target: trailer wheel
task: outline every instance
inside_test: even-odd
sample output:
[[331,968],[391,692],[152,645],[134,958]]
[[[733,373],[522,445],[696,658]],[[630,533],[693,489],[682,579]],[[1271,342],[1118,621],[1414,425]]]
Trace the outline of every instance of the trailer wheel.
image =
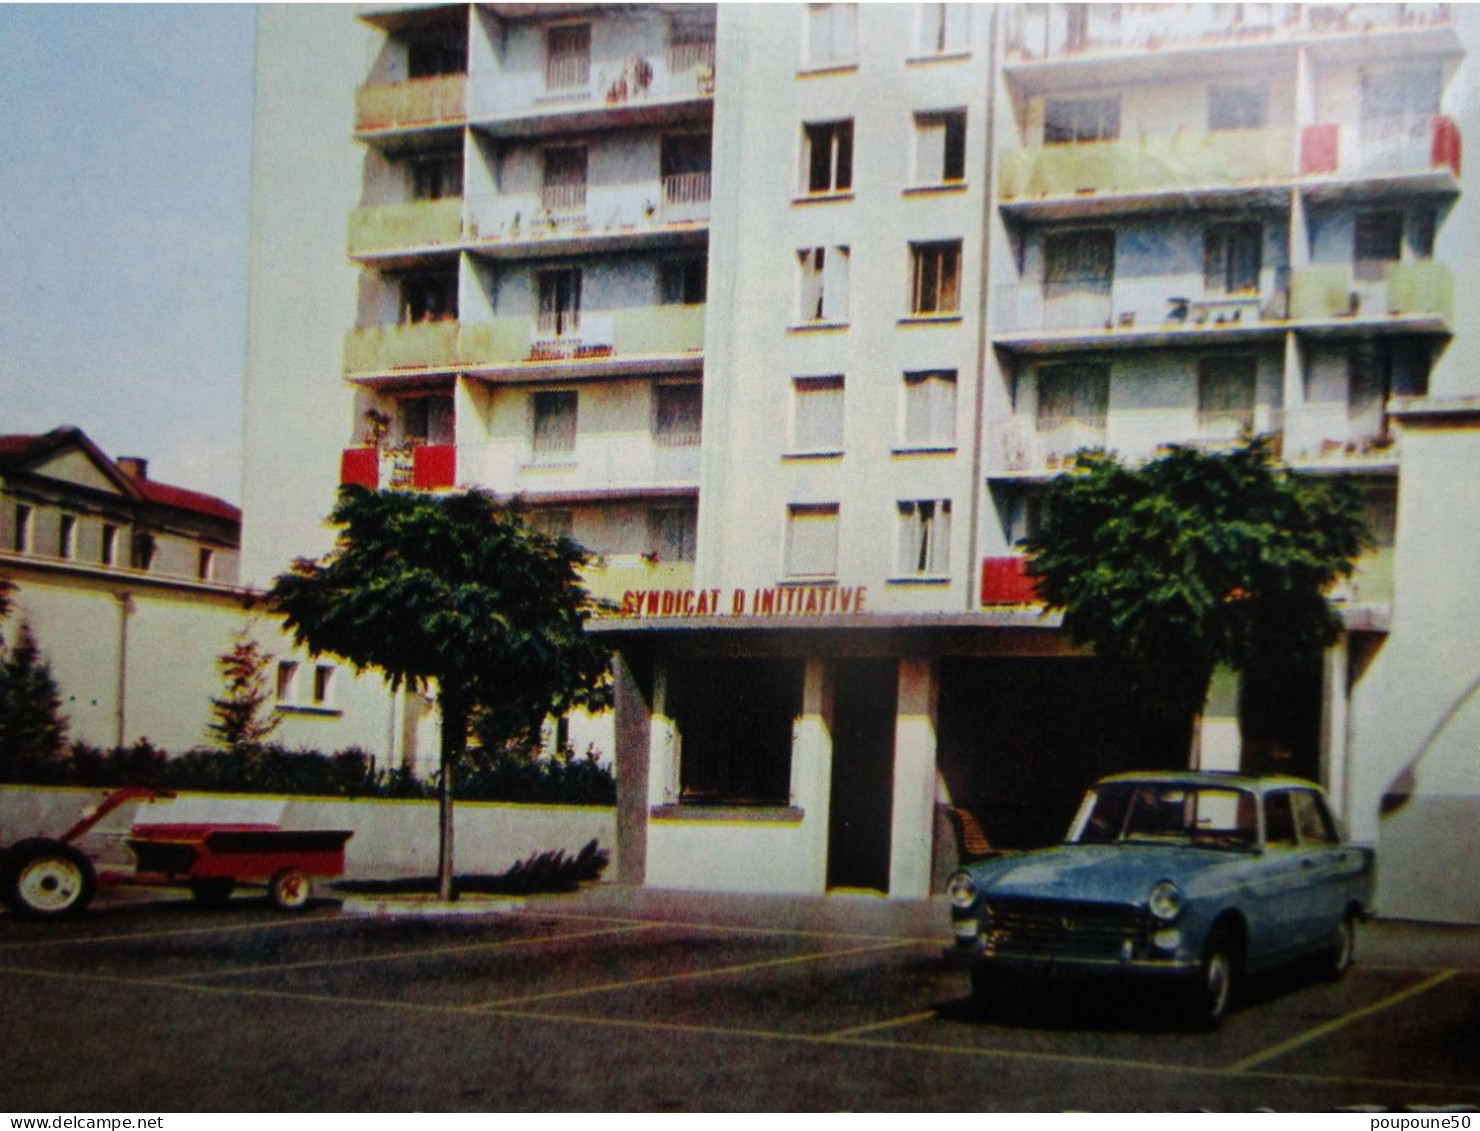
[[190,880],[190,889],[195,902],[206,908],[219,909],[227,905],[235,886],[235,879],[228,877],[211,877]]
[[281,911],[301,911],[308,905],[312,896],[312,885],[309,877],[296,867],[290,867],[281,870],[272,877],[268,890],[268,898],[273,907]]
[[39,839],[16,844],[7,854],[0,894],[7,906],[19,916],[35,919],[56,919],[79,913],[91,902],[96,890],[96,873],[88,858],[72,846],[56,841]]

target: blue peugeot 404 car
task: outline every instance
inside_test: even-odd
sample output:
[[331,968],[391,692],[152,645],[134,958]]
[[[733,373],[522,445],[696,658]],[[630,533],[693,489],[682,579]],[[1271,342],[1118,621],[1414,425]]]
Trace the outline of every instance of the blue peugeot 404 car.
[[1107,975],[1119,978],[1175,980],[1189,1021],[1210,1026],[1220,1022],[1243,975],[1302,957],[1318,957],[1327,976],[1340,977],[1352,961],[1356,924],[1370,906],[1374,874],[1372,849],[1346,844],[1319,786],[1297,778],[1187,772],[1124,774],[1102,779],[1086,794],[1064,844],[1050,849],[997,856],[969,866],[948,881],[956,951],[970,960],[973,996],[988,1007],[1013,975]]

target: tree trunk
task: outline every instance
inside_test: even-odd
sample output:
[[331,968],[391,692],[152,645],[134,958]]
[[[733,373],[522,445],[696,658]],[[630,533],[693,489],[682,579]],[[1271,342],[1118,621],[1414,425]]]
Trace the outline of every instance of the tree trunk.
[[438,797],[439,808],[438,899],[444,902],[454,901],[457,897],[453,887],[454,867],[454,827],[453,794],[455,767],[465,747],[468,728],[468,710],[460,693],[443,688],[440,703],[442,718],[440,750],[441,770]]

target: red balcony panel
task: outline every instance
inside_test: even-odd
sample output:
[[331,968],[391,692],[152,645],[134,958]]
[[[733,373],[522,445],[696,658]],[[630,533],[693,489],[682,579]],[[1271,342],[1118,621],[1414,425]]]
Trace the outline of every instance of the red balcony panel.
[[1301,174],[1335,173],[1338,167],[1339,127],[1334,123],[1308,126],[1301,132],[1300,161]]
[[1435,119],[1431,162],[1433,166],[1448,165],[1456,176],[1460,175],[1461,166],[1462,142],[1460,130],[1452,118],[1440,116]]
[[340,481],[342,485],[356,484],[374,491],[378,488],[380,452],[374,448],[353,448],[342,451]]
[[413,450],[413,467],[412,484],[414,489],[427,490],[453,487],[456,479],[456,449],[454,445],[420,445]]
[[1041,603],[1037,590],[1037,580],[1027,574],[1027,558],[1020,556],[983,559],[981,601],[983,605],[1016,605]]

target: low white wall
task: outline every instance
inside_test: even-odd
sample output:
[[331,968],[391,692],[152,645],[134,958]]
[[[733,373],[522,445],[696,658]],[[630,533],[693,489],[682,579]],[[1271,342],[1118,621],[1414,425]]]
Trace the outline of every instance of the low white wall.
[[[185,793],[174,801],[127,804],[108,817],[85,838],[82,848],[104,867],[130,861],[122,840],[136,819],[141,823],[190,822],[209,819],[280,824],[287,829],[348,829],[355,832],[346,849],[346,879],[371,879],[435,875],[437,852],[437,804],[433,801],[363,800]],[[552,806],[459,801],[455,809],[455,858],[458,875],[496,875],[537,853],[560,850],[572,857],[593,838],[610,853],[615,847],[615,809],[596,806]],[[0,786],[0,842],[8,844],[31,835],[61,835],[86,807],[97,804],[110,790]]]

